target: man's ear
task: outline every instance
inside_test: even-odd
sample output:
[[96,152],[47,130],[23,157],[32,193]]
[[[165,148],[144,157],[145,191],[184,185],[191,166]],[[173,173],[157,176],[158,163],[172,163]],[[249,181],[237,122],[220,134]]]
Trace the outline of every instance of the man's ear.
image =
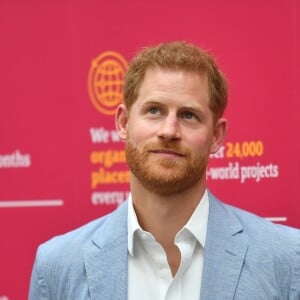
[[126,104],[121,104],[117,107],[115,115],[115,123],[116,129],[118,133],[121,140],[126,140],[127,134],[128,113],[128,111],[125,105]]
[[213,134],[213,138],[211,148],[211,152],[209,153],[213,154],[217,152],[219,150],[223,143],[225,139],[227,132],[228,127],[228,123],[226,119],[225,118],[221,118],[219,119],[218,119],[215,125],[214,131]]

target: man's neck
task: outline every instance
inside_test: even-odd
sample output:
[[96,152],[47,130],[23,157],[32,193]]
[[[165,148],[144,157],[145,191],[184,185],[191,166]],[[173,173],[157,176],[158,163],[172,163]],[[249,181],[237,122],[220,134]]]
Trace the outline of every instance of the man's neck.
[[202,197],[206,189],[204,179],[190,188],[179,193],[168,195],[160,195],[147,190],[134,176],[131,181],[131,190],[133,203],[140,226],[145,230],[151,233],[162,246],[167,247],[174,244],[175,237],[179,230],[187,223]]

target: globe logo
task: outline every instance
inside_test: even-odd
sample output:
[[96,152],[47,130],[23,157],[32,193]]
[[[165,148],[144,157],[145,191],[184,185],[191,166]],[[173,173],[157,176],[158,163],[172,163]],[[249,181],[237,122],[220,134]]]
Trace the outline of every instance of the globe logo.
[[118,104],[123,101],[123,96],[124,76],[128,66],[128,64],[121,54],[113,51],[108,51],[101,54],[95,59],[92,60],[88,78],[88,92],[93,104],[100,113],[108,115],[113,115]]

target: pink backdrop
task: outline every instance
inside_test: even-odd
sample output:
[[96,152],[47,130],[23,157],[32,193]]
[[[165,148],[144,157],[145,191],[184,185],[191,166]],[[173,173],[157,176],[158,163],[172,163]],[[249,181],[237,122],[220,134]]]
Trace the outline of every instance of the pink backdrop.
[[[215,194],[225,201],[286,225],[300,227],[299,180],[299,92],[300,46],[299,17],[300,9],[298,0],[248,1],[231,0],[227,1],[169,1],[96,1],[62,0],[50,1],[26,0],[1,0],[0,5],[0,138],[0,300],[26,299],[31,270],[37,245],[57,234],[65,232],[111,211],[126,198],[128,191],[127,168],[123,161],[123,145],[115,136],[113,116],[96,108],[97,104],[113,110],[110,100],[103,98],[105,88],[96,84],[115,81],[115,77],[100,77],[99,71],[106,62],[114,67],[121,79],[126,64],[141,46],[179,39],[189,41],[212,51],[228,78],[230,85],[230,101],[227,113],[230,129],[224,148],[211,161],[208,171],[208,185]],[[106,55],[106,51],[113,51],[114,56]]]

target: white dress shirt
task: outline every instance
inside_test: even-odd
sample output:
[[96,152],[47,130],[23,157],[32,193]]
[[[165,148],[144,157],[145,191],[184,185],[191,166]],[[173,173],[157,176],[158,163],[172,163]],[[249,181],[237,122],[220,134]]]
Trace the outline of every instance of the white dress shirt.
[[163,248],[155,239],[152,234],[143,230],[139,225],[132,201],[129,195],[128,211],[128,300],[182,300],[186,299],[193,300],[200,300],[200,294],[203,264],[204,250],[207,226],[209,206],[207,191],[205,191],[204,195],[187,223],[177,234],[174,242],[180,250],[181,256],[181,261],[176,275],[173,277],[168,263],[166,254]]

